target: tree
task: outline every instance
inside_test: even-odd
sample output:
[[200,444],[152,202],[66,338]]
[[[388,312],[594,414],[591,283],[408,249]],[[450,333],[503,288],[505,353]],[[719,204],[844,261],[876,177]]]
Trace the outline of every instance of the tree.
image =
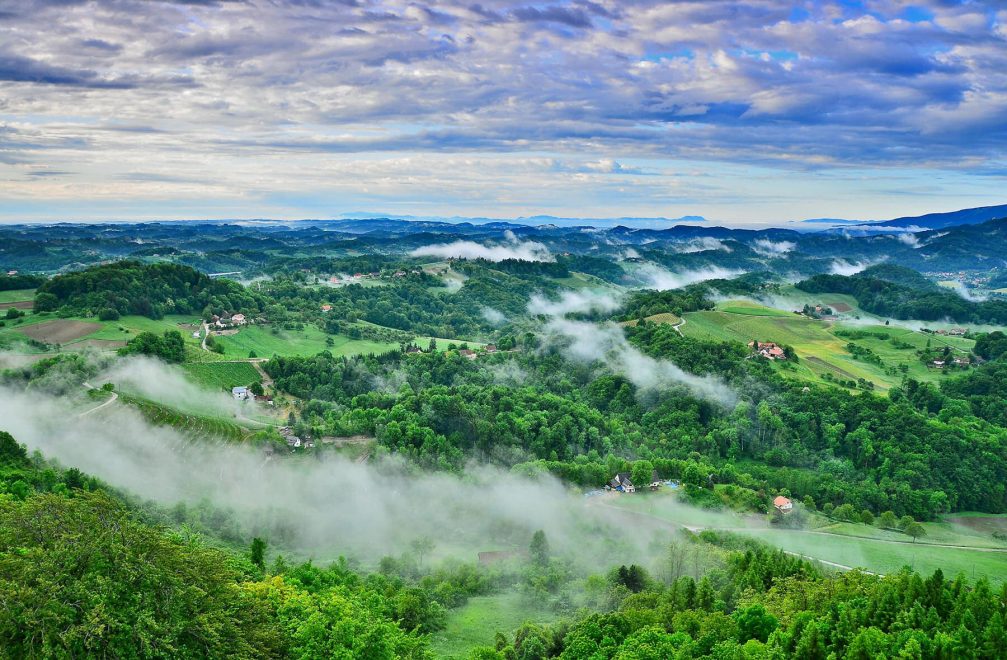
[[253,395],[258,396],[264,396],[264,390],[261,381],[253,381],[249,388]]
[[532,562],[539,566],[544,566],[549,563],[550,547],[544,530],[538,530],[533,535],[529,547],[529,552]]
[[654,470],[654,466],[650,461],[644,460],[638,460],[633,463],[631,474],[631,480],[636,488],[644,488],[651,483]]
[[413,540],[410,545],[414,553],[416,554],[418,563],[422,566],[425,558],[435,547],[434,541],[430,537],[422,536]]
[[897,528],[899,523],[897,516],[890,510],[882,513],[877,520],[877,524],[880,528],[893,529]]
[[918,522],[914,521],[905,527],[904,532],[913,538],[913,542],[915,542],[917,538],[922,537],[926,535],[926,529]]
[[265,555],[267,544],[264,540],[258,537],[254,537],[251,543],[250,553],[252,563],[264,570],[265,568]]
[[860,513],[860,520],[863,524],[868,525],[872,525],[874,522],[874,516],[869,510],[865,509]]

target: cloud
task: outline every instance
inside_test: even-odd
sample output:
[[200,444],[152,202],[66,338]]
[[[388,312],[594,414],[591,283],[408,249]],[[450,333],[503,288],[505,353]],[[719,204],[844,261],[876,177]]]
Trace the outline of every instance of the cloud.
[[624,377],[644,393],[660,391],[674,385],[683,386],[695,395],[730,407],[737,401],[736,395],[724,381],[712,376],[697,376],[686,372],[668,360],[658,360],[642,353],[628,342],[621,327],[612,323],[597,324],[558,317],[554,317],[545,325],[544,332],[547,345],[557,346],[570,359],[586,363],[601,362],[613,373]]
[[868,261],[851,262],[844,259],[835,259],[830,265],[830,273],[838,275],[851,276],[864,270],[872,264]]
[[758,239],[753,243],[752,247],[758,254],[769,257],[778,257],[783,256],[795,249],[796,243],[789,241],[783,241],[775,242],[768,239]]
[[715,279],[731,279],[745,273],[745,270],[729,269],[713,266],[683,271],[678,273],[674,273],[654,264],[645,264],[637,270],[637,275],[644,283],[644,287],[659,290],[665,290],[681,288],[699,282]]
[[673,244],[669,247],[677,253],[693,253],[705,251],[723,251],[728,253],[732,252],[732,248],[722,241],[712,237],[699,237],[682,242]]
[[952,287],[948,287],[965,300],[972,302],[983,302],[988,300],[988,296],[982,294],[978,294],[969,289],[961,281],[956,281]]
[[551,300],[540,294],[533,294],[528,302],[528,312],[533,315],[541,315],[559,317],[575,314],[585,314],[597,312],[613,312],[621,306],[621,296],[610,292],[603,292],[588,290],[579,290],[575,291],[563,291],[558,300]]
[[912,233],[906,232],[895,235],[898,241],[913,248],[917,248],[921,246],[919,239]]
[[434,256],[444,258],[483,259],[495,262],[511,259],[517,259],[527,261],[551,262],[555,260],[548,247],[541,243],[534,241],[521,241],[509,229],[505,234],[506,242],[502,244],[488,245],[466,240],[460,240],[450,243],[425,246],[415,249],[410,253],[414,256]]
[[491,307],[481,307],[480,313],[485,320],[493,325],[499,325],[504,323],[507,319],[503,313]]
[[[5,177],[4,200],[77,200],[76,213],[111,197],[98,216],[130,199],[150,214],[170,200],[192,200],[190,217],[220,208],[290,217],[379,206],[401,212],[508,211],[507,215],[631,208],[633,213],[693,212],[701,202],[724,220],[770,220],[794,209],[841,203],[860,212],[893,209],[897,194],[919,211],[925,195],[981,202],[983,173],[1002,177],[1007,85],[1002,2],[927,2],[931,20],[906,21],[900,3],[815,3],[798,17],[782,4],[603,2],[555,0],[544,2],[301,2],[91,2],[8,1],[0,29],[0,63],[5,121],[75,146],[53,155],[52,169],[75,173],[61,182]],[[37,162],[31,148],[5,143],[1,163]],[[127,175],[138,171],[188,174],[192,181],[132,181]],[[199,94],[178,94],[180,87],[199,89]],[[558,168],[558,160],[587,165]]]

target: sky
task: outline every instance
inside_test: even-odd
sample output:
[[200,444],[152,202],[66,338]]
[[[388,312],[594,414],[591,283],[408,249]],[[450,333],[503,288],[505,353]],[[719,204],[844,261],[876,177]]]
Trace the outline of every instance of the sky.
[[351,213],[512,218],[541,214],[583,218],[703,216],[717,224],[776,224],[809,217],[877,219],[1007,203],[1007,0],[876,0],[819,2],[628,0],[474,1],[348,0],[0,0],[0,221],[226,218],[332,218]]

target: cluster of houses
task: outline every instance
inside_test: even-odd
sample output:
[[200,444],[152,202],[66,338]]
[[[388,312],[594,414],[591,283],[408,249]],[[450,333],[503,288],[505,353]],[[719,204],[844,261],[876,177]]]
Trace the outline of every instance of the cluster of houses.
[[[622,472],[616,474],[605,487],[605,491],[614,491],[622,493],[634,493],[638,490],[633,483],[629,472]],[[665,484],[677,486],[677,482],[664,482],[659,478],[656,469],[651,474],[650,482],[648,486],[651,491],[655,491],[661,488]]]
[[968,332],[967,328],[959,327],[955,327],[948,329],[939,329],[934,331],[937,335],[952,336],[964,336]]
[[928,364],[931,368],[942,369],[950,365],[957,367],[968,367],[971,363],[971,359],[966,356],[955,356],[950,361],[945,359],[934,359]]
[[748,343],[748,347],[753,350],[753,355],[758,355],[773,360],[785,360],[786,357],[784,349],[772,342],[759,342],[754,340]]
[[314,448],[315,444],[313,439],[309,437],[302,438],[296,435],[291,428],[287,426],[283,426],[277,430],[290,449],[307,448]]
[[248,320],[245,315],[240,313],[230,314],[226,312],[221,315],[213,315],[211,318],[211,325],[219,329],[233,328],[234,327],[242,326],[248,323]]

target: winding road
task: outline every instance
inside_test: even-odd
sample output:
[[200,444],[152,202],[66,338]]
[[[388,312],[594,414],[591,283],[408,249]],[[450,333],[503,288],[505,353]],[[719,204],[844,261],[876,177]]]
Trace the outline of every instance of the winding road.
[[[87,416],[114,403],[118,398],[118,394],[112,390],[110,398],[93,408],[78,414],[77,417],[80,418]],[[88,390],[97,390],[94,386],[87,382],[83,382],[83,386]]]

